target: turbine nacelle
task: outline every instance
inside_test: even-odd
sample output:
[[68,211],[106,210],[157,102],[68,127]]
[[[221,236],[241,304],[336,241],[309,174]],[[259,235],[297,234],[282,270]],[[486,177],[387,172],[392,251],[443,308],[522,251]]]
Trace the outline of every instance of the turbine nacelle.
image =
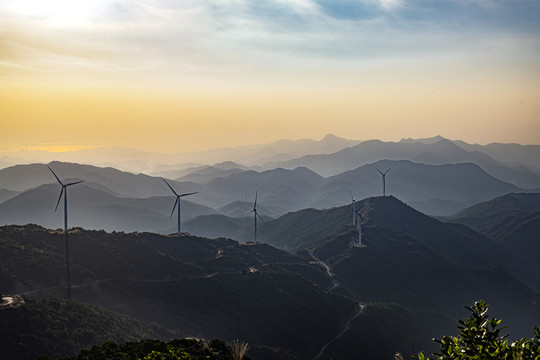
[[386,172],[382,172],[377,168],[375,169],[383,176],[385,176],[387,172],[388,173],[390,170],[390,168],[385,171]]

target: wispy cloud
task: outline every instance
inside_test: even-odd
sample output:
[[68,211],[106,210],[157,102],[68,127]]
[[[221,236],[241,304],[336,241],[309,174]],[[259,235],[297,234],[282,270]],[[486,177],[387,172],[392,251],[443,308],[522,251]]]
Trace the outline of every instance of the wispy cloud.
[[[158,74],[192,76],[226,74],[245,71],[300,71],[307,66],[321,66],[321,71],[342,66],[361,67],[363,61],[406,59],[473,53],[503,34],[519,43],[529,43],[527,56],[540,53],[537,42],[528,42],[540,34],[538,22],[539,4],[534,1],[509,2],[500,0],[455,1],[445,0],[432,1],[378,0],[284,0],[176,1],[166,0],[81,1],[82,11],[76,9],[72,2],[55,0],[35,9],[29,5],[40,2],[25,0],[12,0],[0,4],[0,16],[5,20],[0,35],[0,75],[12,71],[49,74],[86,74],[99,73],[132,74],[153,76]],[[491,48],[491,56],[508,56],[502,50]]]

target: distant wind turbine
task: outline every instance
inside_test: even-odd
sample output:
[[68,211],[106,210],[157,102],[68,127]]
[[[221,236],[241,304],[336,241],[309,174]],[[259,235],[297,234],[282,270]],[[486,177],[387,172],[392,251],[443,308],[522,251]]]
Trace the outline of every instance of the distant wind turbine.
[[178,205],[178,209],[177,216],[178,216],[177,223],[177,230],[179,237],[181,234],[181,198],[187,196],[197,194],[198,192],[185,193],[181,194],[177,194],[176,192],[171,186],[164,178],[163,180],[171,190],[174,194],[176,196],[176,200],[173,207],[170,217],[172,217],[172,216],[177,205]]
[[383,196],[385,196],[385,177],[387,173],[388,173],[390,169],[387,169],[384,173],[382,172],[377,168],[376,170],[382,175],[383,191]]
[[48,167],[62,187],[55,209],[55,213],[56,212],[63,194],[64,198],[64,225],[65,243],[66,265],[66,278],[67,294],[67,298],[70,299],[71,297],[71,292],[70,269],[70,258],[69,245],[68,234],[67,205],[67,187],[73,185],[83,182],[85,180],[82,180],[66,184],[62,183],[58,177],[50,167]]
[[353,195],[351,190],[350,192],[351,198],[352,204],[351,202],[352,210],[352,223],[353,227],[355,225],[356,213],[355,205],[356,201],[356,199]]
[[260,215],[258,213],[256,208],[257,202],[257,190],[253,208],[251,211],[248,212],[254,212],[254,242],[256,245],[257,241],[257,216],[261,221],[265,222],[264,221]]

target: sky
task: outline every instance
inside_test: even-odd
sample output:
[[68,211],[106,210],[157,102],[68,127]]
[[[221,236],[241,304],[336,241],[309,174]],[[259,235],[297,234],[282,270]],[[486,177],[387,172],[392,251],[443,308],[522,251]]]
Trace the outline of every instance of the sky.
[[0,0],[0,152],[25,149],[59,151],[108,146],[117,146],[164,152],[180,152],[272,142],[279,139],[320,138],[329,133],[351,139],[380,139],[386,141],[439,135],[472,143],[509,142],[540,145],[540,2],[536,0],[222,0],[218,1],[162,0]]

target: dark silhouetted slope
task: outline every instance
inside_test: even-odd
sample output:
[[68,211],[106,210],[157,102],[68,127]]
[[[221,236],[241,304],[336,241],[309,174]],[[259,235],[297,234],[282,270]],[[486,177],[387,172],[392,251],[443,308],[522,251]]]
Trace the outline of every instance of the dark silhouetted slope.
[[[72,268],[72,296],[76,299],[104,306],[112,310],[132,316],[146,322],[154,321],[171,329],[177,329],[185,333],[210,339],[218,337],[228,341],[239,338],[252,344],[284,349],[295,354],[300,359],[312,357],[326,341],[339,332],[342,325],[357,309],[356,301],[329,293],[308,279],[310,272],[315,277],[324,276],[324,272],[308,261],[264,244],[252,245],[241,245],[234,241],[225,239],[212,240],[188,236],[164,236],[148,233],[112,233],[77,229],[70,233]],[[0,245],[2,249],[2,273],[13,279],[11,292],[24,290],[39,296],[63,295],[64,291],[63,234],[54,232],[35,226],[7,226],[0,228]],[[291,270],[304,267],[302,276]]]
[[75,355],[83,349],[96,345],[100,345],[107,341],[111,341],[123,343],[127,341],[138,341],[144,338],[154,338],[166,340],[171,338],[175,335],[162,327],[154,325],[150,326],[142,323],[132,318],[112,312],[101,307],[60,299],[36,299],[26,296],[23,303],[15,307],[8,306],[0,308],[0,318],[2,322],[0,329],[0,357],[5,360],[34,360],[41,356],[60,358]]
[[540,258],[540,216],[540,193],[511,193],[468,208],[452,216],[442,219],[445,221],[461,223],[489,237],[516,253],[527,258],[531,261],[537,263],[537,259]]

